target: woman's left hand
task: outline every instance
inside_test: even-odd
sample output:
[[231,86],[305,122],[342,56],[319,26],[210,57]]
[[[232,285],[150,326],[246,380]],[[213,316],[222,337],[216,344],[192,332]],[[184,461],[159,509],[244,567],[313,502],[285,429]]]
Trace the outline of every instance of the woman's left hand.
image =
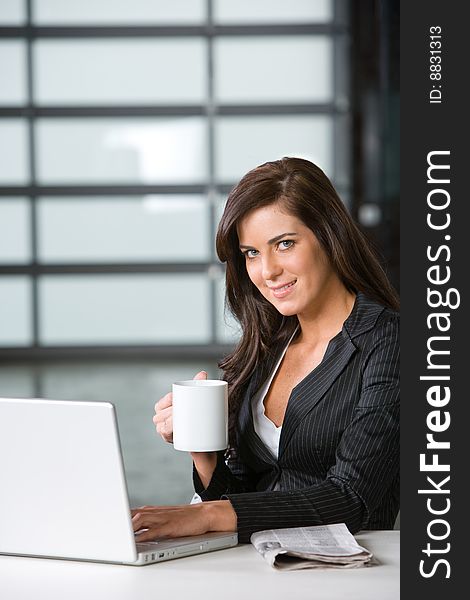
[[150,541],[159,538],[166,538],[199,535],[211,531],[235,531],[237,522],[236,514],[229,500],[220,501],[204,502],[190,505],[170,506],[145,506],[131,510],[134,532],[146,530],[135,536],[136,541],[141,542]]

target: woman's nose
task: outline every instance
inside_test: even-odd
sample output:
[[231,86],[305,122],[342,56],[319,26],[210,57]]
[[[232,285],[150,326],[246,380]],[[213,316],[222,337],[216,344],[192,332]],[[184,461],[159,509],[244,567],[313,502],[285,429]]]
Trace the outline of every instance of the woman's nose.
[[262,275],[263,279],[267,281],[276,279],[276,277],[280,275],[282,271],[282,267],[276,259],[276,258],[272,256],[263,257],[262,266]]

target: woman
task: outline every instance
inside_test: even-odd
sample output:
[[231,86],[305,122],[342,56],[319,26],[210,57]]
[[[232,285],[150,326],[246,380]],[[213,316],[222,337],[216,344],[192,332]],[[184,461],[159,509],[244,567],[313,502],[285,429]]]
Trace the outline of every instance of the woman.
[[[361,529],[392,529],[399,507],[399,382],[398,299],[371,249],[345,209],[326,175],[311,162],[297,158],[285,158],[259,166],[246,174],[230,194],[217,233],[217,250],[220,260],[226,263],[226,302],[242,327],[242,338],[234,351],[219,364],[229,385],[229,450],[225,453],[193,453],[195,490],[204,502],[181,507],[145,507],[133,511],[134,530],[147,529],[136,538],[143,541],[162,536],[180,536],[215,531],[238,531],[240,542],[248,542],[251,534],[257,530],[345,522],[353,533]],[[171,393],[157,402],[154,422],[158,433],[168,442],[172,441]],[[206,377],[203,371],[196,378]]]

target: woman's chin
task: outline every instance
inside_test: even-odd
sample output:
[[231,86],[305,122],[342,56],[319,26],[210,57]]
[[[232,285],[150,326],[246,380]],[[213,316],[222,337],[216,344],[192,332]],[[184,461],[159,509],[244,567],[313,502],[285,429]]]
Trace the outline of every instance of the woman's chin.
[[281,300],[273,298],[271,294],[268,296],[265,294],[263,294],[266,300],[282,315],[287,317],[289,316],[293,316],[298,314],[298,310],[297,304],[292,301],[288,300]]
[[282,315],[286,317],[297,315],[297,311],[295,307],[291,305],[289,306],[286,302],[285,304],[277,303],[273,303],[274,306],[278,312]]

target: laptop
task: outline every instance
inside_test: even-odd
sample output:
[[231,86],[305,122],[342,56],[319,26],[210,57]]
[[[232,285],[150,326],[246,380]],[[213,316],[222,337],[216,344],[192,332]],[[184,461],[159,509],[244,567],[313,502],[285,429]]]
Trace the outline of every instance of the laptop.
[[136,543],[132,525],[115,409],[113,404],[104,402],[83,402],[37,399],[20,399],[0,398],[0,554],[105,562],[139,566],[229,547],[237,545],[237,532],[213,532],[198,536],[159,540],[149,543]]

